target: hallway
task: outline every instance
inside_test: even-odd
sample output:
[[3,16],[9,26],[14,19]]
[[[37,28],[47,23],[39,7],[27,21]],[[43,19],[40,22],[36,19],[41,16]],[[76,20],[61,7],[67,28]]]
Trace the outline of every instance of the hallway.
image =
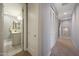
[[1,37],[0,43],[0,47],[1,55],[14,56],[14,55],[17,56],[51,56],[49,55],[54,56],[77,56],[79,55],[78,51],[79,53],[79,35],[78,37],[79,33],[79,4],[73,3],[53,3],[41,4],[43,3],[39,4],[40,3],[36,4],[27,3],[21,4],[18,3],[14,4],[5,4],[5,3],[0,5],[1,9],[0,10],[2,11],[0,12],[5,14],[3,15],[5,16],[2,16],[3,14],[2,14],[0,14],[0,18],[1,16],[2,18],[0,22],[1,22],[0,24],[2,27],[0,28],[1,32],[0,39]]
[[71,39],[66,37],[61,37],[63,38],[58,39],[55,45],[52,50],[51,56],[79,56],[79,52],[78,54],[79,50],[79,49],[75,48],[73,44]]

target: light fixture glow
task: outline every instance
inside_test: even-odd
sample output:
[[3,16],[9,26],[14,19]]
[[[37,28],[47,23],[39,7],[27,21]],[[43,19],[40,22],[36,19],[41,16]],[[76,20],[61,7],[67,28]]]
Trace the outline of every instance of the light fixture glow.
[[18,20],[22,20],[22,17],[20,16],[17,17]]
[[64,15],[67,15],[67,12],[64,12]]
[[64,31],[68,31],[68,28],[64,28]]

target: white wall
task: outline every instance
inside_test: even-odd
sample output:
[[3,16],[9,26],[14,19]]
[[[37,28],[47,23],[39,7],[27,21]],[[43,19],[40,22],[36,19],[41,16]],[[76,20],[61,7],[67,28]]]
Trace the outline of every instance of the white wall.
[[50,30],[51,28],[50,33],[51,38],[50,41],[50,45],[51,43],[50,49],[52,49],[53,48],[55,44],[57,39],[58,39],[58,19],[56,14],[54,10],[51,8],[50,11],[51,12],[50,15],[50,23],[51,21]]
[[74,44],[76,48],[79,48],[79,3],[76,7],[74,12],[72,16],[72,39]]
[[10,31],[9,30],[13,22],[14,19],[16,19],[12,17],[7,15],[4,15],[4,39],[10,39]]
[[[51,46],[52,46],[52,49],[55,43],[58,36],[58,21],[56,19],[53,19],[49,17],[54,17],[50,15],[50,12],[51,12],[51,7],[50,4],[40,4],[40,9],[39,10],[40,10],[40,19],[41,21],[40,21],[40,24],[41,24],[41,45],[42,47],[41,47],[42,54],[44,56],[50,55],[51,52]],[[51,44],[53,44],[51,45]],[[52,32],[52,33],[51,33]]]
[[41,35],[42,39],[41,37],[42,41],[41,40],[42,44],[41,46],[42,46],[41,50],[42,48],[41,52],[42,50],[42,55],[46,56],[47,55],[48,55],[50,47],[50,4],[40,4],[40,17],[41,15],[40,19],[42,23],[41,27],[42,29],[41,28],[42,34],[41,32],[42,37]]
[[12,25],[14,20],[18,20],[18,17],[22,17],[22,4],[9,4],[5,3],[4,5],[3,3],[3,8],[4,20],[4,39],[11,39],[10,36],[10,31],[9,30]]
[[5,3],[3,4],[4,6],[4,14],[6,14],[14,16],[22,16],[22,11],[21,13],[22,9],[22,4],[18,3],[20,4],[16,3]]

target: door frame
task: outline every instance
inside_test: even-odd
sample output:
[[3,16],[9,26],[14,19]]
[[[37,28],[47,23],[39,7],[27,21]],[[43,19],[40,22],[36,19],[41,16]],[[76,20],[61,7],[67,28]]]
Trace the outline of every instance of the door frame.
[[22,12],[23,22],[21,23],[23,23],[22,27],[23,25],[22,34],[23,32],[22,37],[22,42],[21,40],[22,47],[24,51],[27,51],[28,45],[28,11],[27,6],[29,6],[25,3],[23,4],[21,5],[23,5]]
[[[27,15],[26,11],[27,13],[27,7],[26,9],[27,5],[28,4],[24,3],[20,5],[22,5],[22,17],[23,19],[22,24],[22,28],[21,41],[21,48],[22,49],[18,50],[18,52],[15,52],[11,54],[6,54],[12,56],[12,55],[16,55],[15,54],[23,50],[26,51],[27,49],[27,18],[26,13]],[[3,53],[4,57],[6,55],[4,51],[3,52],[4,54]]]

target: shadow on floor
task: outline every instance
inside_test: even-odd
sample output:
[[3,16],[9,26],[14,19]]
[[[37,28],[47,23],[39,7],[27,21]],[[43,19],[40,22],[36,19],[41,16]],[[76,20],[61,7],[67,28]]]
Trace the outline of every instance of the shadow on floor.
[[27,51],[22,51],[20,52],[13,56],[33,56]]

